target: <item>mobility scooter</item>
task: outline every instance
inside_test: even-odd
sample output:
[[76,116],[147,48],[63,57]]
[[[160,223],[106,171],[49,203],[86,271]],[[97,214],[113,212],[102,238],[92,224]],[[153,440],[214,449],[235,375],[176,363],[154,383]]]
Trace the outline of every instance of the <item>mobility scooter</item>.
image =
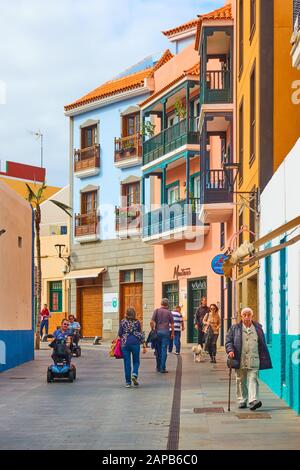
[[80,357],[81,355],[81,348],[79,345],[80,335],[79,330],[75,329],[73,330],[73,334],[71,348],[72,355],[76,357]]
[[71,364],[71,356],[70,352],[72,345],[67,343],[66,340],[60,339],[62,340],[55,340],[48,346],[53,348],[53,353],[52,357],[54,364],[49,366],[47,372],[47,382],[49,383],[54,382],[55,379],[66,379],[70,382],[73,382],[76,378],[76,369],[75,365]]

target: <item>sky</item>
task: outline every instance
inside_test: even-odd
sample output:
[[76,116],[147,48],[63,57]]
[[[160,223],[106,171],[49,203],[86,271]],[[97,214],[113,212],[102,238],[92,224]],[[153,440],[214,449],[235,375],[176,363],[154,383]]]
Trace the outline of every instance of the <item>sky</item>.
[[44,136],[44,165],[46,169],[47,183],[56,186],[62,186],[68,183],[68,118],[64,116],[64,105],[77,99],[147,56],[164,50],[170,46],[169,41],[161,34],[162,30],[169,29],[192,19],[199,14],[213,10],[223,5],[226,0],[8,0],[0,0],[0,160],[3,165],[7,160],[40,166],[40,142],[29,132],[40,130]]

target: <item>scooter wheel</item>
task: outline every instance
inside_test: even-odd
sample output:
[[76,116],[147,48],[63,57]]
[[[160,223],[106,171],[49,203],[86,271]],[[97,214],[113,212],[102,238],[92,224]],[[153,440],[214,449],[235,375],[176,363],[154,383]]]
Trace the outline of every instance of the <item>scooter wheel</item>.
[[48,370],[47,373],[47,383],[49,383],[53,382],[53,376],[51,370]]
[[73,383],[71,382],[73,382],[75,377],[74,376],[74,371],[72,370],[70,370],[68,376],[69,382]]

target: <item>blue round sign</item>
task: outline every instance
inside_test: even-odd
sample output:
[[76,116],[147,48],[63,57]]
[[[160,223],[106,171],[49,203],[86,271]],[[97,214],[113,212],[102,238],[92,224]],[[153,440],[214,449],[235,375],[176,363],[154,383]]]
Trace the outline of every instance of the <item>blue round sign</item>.
[[228,258],[229,257],[223,254],[220,254],[213,258],[213,259],[211,263],[212,270],[217,274],[220,275],[224,275],[223,264]]

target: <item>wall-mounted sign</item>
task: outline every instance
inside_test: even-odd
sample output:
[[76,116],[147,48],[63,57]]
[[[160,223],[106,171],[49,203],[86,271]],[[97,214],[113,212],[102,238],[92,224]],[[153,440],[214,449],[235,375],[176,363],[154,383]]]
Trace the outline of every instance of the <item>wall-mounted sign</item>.
[[118,313],[119,305],[118,297],[118,293],[105,293],[103,297],[103,313]]
[[220,275],[224,275],[223,265],[224,263],[228,258],[229,257],[223,254],[220,254],[213,258],[213,259],[211,263],[212,270],[217,274]]
[[180,266],[178,265],[174,267],[174,271],[173,278],[178,280],[180,278],[178,277],[190,276],[191,274],[191,269],[189,268],[180,268]]
[[103,322],[103,327],[104,331],[112,331],[112,319],[104,319]]

